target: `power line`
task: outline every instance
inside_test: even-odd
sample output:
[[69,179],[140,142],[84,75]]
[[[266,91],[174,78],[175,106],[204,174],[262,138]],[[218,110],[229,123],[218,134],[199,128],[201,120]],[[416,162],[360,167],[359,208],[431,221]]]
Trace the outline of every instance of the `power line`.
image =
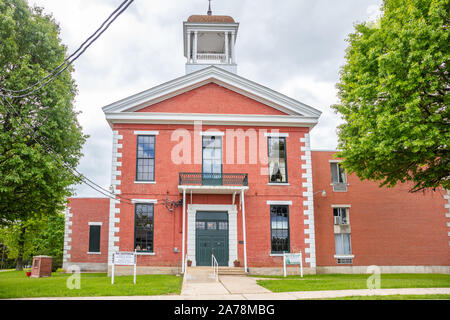
[[[0,96],[4,97],[13,98],[23,98],[29,96],[45,87],[63,72],[79,58],[111,25],[135,0],[125,0],[102,24],[74,53],[64,60],[62,64],[51,71],[50,74],[45,77],[33,85],[25,89],[21,90],[11,90],[0,87],[0,91],[5,91],[16,93],[25,92],[30,90],[37,86],[44,81],[46,81],[37,88],[27,93],[21,95],[17,95],[3,94],[0,92]],[[65,65],[65,66],[62,70],[61,68]],[[111,22],[109,20],[112,18]],[[74,55],[75,57],[71,59]],[[47,79],[50,77],[49,81]]]
[[[69,173],[78,178],[84,183],[96,191],[114,200],[119,200],[132,205],[132,200],[128,198],[123,197],[119,195],[114,194],[108,190],[105,189],[94,182],[81,173],[76,169],[71,168],[70,164],[69,164],[53,155],[55,154],[61,157],[57,152],[52,149],[49,145],[44,142],[37,140],[35,136],[33,130],[26,122],[22,120],[20,115],[11,103],[4,97],[2,97],[2,100],[7,103],[9,107],[3,103],[1,103],[4,107],[10,111],[12,110],[17,116],[16,118],[13,114],[13,118],[17,121],[19,125],[24,126],[31,131],[31,138],[40,146],[44,148],[53,159],[57,161],[60,166],[69,171]],[[120,199],[116,199],[117,196]]]
[[[54,69],[45,77],[33,85],[23,90],[11,90],[0,87],[0,91],[6,91],[14,93],[19,93],[29,91],[43,82],[45,82],[42,85],[28,93],[20,95],[5,95],[0,92],[0,96],[10,107],[10,108],[2,103],[5,108],[11,111],[11,107],[13,111],[18,117],[18,119],[14,117],[19,124],[23,125],[21,116],[14,107],[6,98],[24,98],[40,90],[51,82],[63,72],[81,56],[111,25],[135,0],[124,0],[121,4],[101,25],[76,51],[63,61],[64,62]],[[50,156],[73,175],[78,178],[84,183],[96,191],[112,199],[117,200],[116,196],[121,199],[132,201],[130,199],[114,194],[100,186],[85,176],[76,169],[71,168],[71,166],[53,155],[53,154],[60,155],[44,142],[37,140],[34,135],[33,129],[26,124],[26,127],[32,131],[31,138],[39,145],[48,151]],[[61,69],[64,65],[65,67]]]

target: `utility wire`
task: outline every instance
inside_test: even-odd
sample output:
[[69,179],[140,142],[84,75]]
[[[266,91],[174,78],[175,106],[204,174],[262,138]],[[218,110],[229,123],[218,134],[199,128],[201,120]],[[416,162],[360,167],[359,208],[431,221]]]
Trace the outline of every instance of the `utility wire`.
[[[132,205],[132,200],[128,198],[123,197],[119,195],[114,194],[100,186],[85,176],[76,169],[71,168],[70,164],[68,164],[54,155],[55,154],[60,157],[61,157],[57,152],[52,149],[49,145],[44,142],[37,140],[35,136],[32,128],[22,119],[20,115],[11,103],[3,96],[2,99],[6,104],[1,103],[7,110],[11,111],[17,115],[16,118],[13,114],[13,118],[17,121],[19,125],[24,126],[31,131],[31,138],[39,145],[44,148],[53,159],[57,161],[60,166],[69,171],[69,173],[76,177],[81,179],[81,181],[96,191],[114,200],[119,200]],[[6,105],[7,103],[9,107]],[[115,198],[118,197],[119,199]]]
[[[45,87],[63,72],[79,58],[111,25],[135,0],[125,0],[102,24],[99,29],[98,29],[70,56],[59,66],[51,71],[51,73],[33,85],[26,89],[20,90],[11,90],[5,89],[0,87],[0,91],[5,91],[16,93],[24,92],[28,91],[37,86],[44,81],[46,81],[37,88],[27,93],[21,95],[17,95],[3,94],[0,92],[0,96],[4,97],[13,98],[23,98],[29,96]],[[65,66],[62,70],[61,68],[65,65]],[[111,22],[109,20],[112,18]],[[50,77],[49,81],[47,79]],[[72,59],[70,58],[75,57]]]
[[[47,85],[63,72],[81,56],[111,25],[135,0],[125,0],[102,24],[75,52],[65,59],[63,63],[51,71],[50,74],[45,77],[33,85],[26,89],[20,90],[11,90],[0,88],[0,91],[6,91],[14,93],[19,93],[28,91],[37,86],[49,78],[51,78],[35,90],[22,95],[5,95],[0,92],[0,95],[10,108],[2,103],[4,107],[11,111],[10,107],[20,120],[16,119],[19,124],[23,126],[21,116],[14,107],[6,98],[23,98],[28,96],[41,89]],[[44,142],[37,140],[32,132],[31,138],[39,145],[48,151],[51,156],[64,168],[70,171],[71,174],[80,179],[84,183],[95,190],[112,199],[117,200],[116,196],[121,199],[132,201],[130,199],[114,194],[100,186],[85,176],[76,169],[72,169],[68,164],[54,156],[53,154],[60,155]],[[25,126],[32,131],[35,131],[27,125]],[[65,65],[64,69],[60,69]]]

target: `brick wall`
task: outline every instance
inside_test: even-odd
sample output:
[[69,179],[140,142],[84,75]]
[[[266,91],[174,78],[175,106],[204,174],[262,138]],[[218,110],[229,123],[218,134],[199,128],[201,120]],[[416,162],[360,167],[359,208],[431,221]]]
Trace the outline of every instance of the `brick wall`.
[[[80,263],[87,263],[91,264],[107,262],[109,225],[109,199],[99,198],[71,198],[68,205],[71,215],[69,222],[71,222],[70,228],[71,232],[70,250],[66,251],[70,256],[66,262],[73,264]],[[100,244],[100,250],[101,254],[88,254],[89,248],[89,240],[90,222],[97,223],[101,223]]]
[[325,190],[327,194],[325,198],[319,193],[314,196],[316,240],[317,244],[317,266],[336,266],[334,235],[334,227],[332,205],[351,205],[349,211],[351,230],[351,240],[352,252],[355,256],[353,266],[366,266],[370,265],[389,266],[450,266],[450,252],[449,239],[445,224],[444,191],[439,189],[435,192],[417,193],[412,194],[408,192],[409,185],[403,184],[391,189],[387,188],[379,188],[376,183],[368,181],[360,181],[354,174],[348,177],[348,192],[333,192],[331,184],[331,174],[329,160],[333,159],[333,152],[312,152],[313,175],[314,187],[315,192]]

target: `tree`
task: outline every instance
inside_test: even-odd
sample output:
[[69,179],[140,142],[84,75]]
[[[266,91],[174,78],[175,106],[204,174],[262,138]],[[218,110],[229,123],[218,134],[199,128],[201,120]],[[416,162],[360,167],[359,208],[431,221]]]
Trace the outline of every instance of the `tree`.
[[354,173],[362,179],[379,181],[382,186],[392,187],[399,183],[412,182],[411,192],[442,187],[450,190],[449,123],[449,73],[450,43],[448,26],[450,9],[449,0],[384,0],[381,18],[375,23],[362,23],[355,26],[355,32],[348,37],[349,46],[346,52],[346,64],[341,68],[340,81],[337,86],[340,102],[332,108],[343,117],[344,123],[338,129],[340,150],[336,156],[344,158],[343,165],[350,173]]
[[70,68],[45,87],[24,98],[3,98],[11,92],[2,89],[22,90],[37,82],[62,63],[67,55],[67,50],[59,38],[60,28],[51,16],[44,13],[42,8],[30,8],[25,0],[0,0],[0,88],[0,118],[0,225],[19,226],[18,243],[17,269],[21,270],[26,231],[30,220],[54,215],[63,210],[67,198],[72,192],[71,185],[80,181],[70,170],[66,170],[63,165],[75,170],[82,155],[81,150],[86,138],[77,120],[77,114],[73,109],[73,103],[76,92],[76,87],[71,74],[73,70]]
[[[33,256],[42,255],[52,256],[54,270],[62,265],[63,254],[64,236],[65,216],[60,214],[43,217],[41,220],[29,219],[26,225],[26,231],[23,238],[24,242],[22,250],[22,260],[31,263]],[[5,249],[0,254],[7,253],[8,258],[17,258],[21,249],[19,243],[19,236],[21,232],[20,224],[16,224],[8,227],[0,228],[0,243],[4,245]]]

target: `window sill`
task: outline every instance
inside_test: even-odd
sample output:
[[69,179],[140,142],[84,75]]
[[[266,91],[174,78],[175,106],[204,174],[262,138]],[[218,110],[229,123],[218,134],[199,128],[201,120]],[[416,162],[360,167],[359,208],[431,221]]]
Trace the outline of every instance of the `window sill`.
[[147,256],[154,256],[157,255],[153,252],[136,252],[136,255]]
[[87,252],[88,255],[101,255],[101,252]]
[[156,182],[154,181],[136,181],[133,183],[138,184],[156,184]]
[[290,186],[290,184],[288,183],[269,183],[266,185],[273,186]]
[[273,257],[282,257],[285,255],[282,253],[272,253],[268,256]]
[[353,259],[355,256],[352,254],[348,255],[334,255],[334,258],[337,259]]

